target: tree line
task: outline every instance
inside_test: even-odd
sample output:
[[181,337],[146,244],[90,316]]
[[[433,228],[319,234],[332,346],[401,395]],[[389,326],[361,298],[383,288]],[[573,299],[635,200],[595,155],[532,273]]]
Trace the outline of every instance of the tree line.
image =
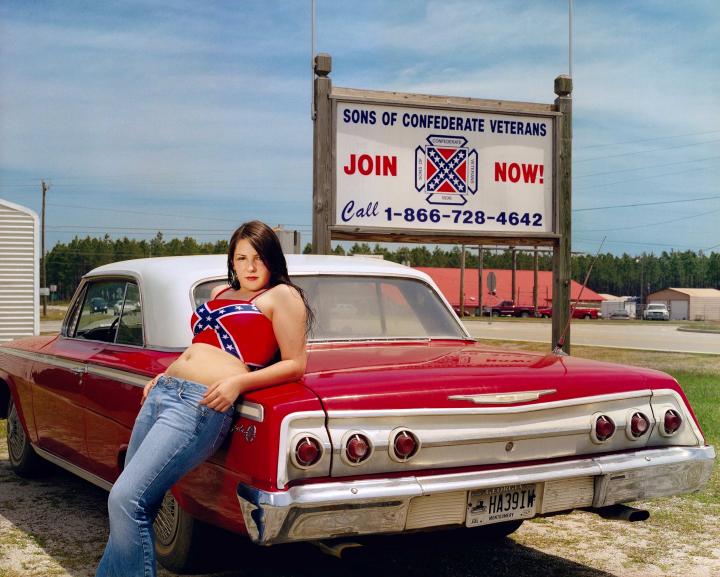
[[[720,288],[720,253],[662,251],[659,255],[643,253],[639,256],[602,254],[597,257],[587,286],[597,292],[619,295],[640,295],[641,289],[644,295],[669,287],[698,288]],[[150,241],[124,238],[112,240],[109,235],[99,238],[75,238],[68,243],[58,243],[47,254],[47,282],[58,286],[57,299],[69,299],[83,274],[96,267],[111,262],[140,258],[200,254],[222,254],[227,252],[227,240],[201,243],[190,237],[166,240],[160,232]],[[459,268],[461,259],[461,248],[456,246],[449,250],[436,246],[432,250],[424,245],[402,247],[392,250],[378,244],[356,243],[347,250],[340,244],[333,249],[333,254],[344,255],[381,254],[385,259],[415,267]],[[507,269],[512,268],[512,251],[507,249],[483,250],[483,264],[484,268]],[[572,278],[582,284],[595,257],[584,255],[572,255]],[[517,269],[533,269],[533,251],[517,249],[516,254]],[[472,270],[478,267],[478,250],[466,248],[465,267]],[[546,252],[539,252],[538,257],[538,270],[552,270],[552,256]],[[303,252],[310,253],[312,248],[308,243]]]

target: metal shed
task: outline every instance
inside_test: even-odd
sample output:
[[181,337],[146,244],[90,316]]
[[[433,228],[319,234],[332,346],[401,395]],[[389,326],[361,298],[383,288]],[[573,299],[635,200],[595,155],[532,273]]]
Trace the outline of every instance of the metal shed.
[[671,320],[692,320],[703,321],[720,320],[720,290],[707,288],[669,288],[647,295],[647,302],[663,302],[668,306]]
[[0,342],[8,341],[17,338],[39,334],[39,262],[38,217],[35,212],[25,207],[0,199]]

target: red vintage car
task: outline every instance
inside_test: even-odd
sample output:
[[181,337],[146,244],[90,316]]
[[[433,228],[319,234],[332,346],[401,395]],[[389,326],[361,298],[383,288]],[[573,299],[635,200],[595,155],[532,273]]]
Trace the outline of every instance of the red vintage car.
[[[288,260],[293,279],[305,289],[317,313],[306,373],[301,381],[250,392],[238,401],[236,421],[224,446],[210,460],[183,478],[166,498],[156,524],[159,560],[172,570],[181,570],[191,559],[199,532],[209,523],[243,535],[262,545],[360,535],[464,527],[482,536],[510,534],[527,518],[585,508],[607,516],[644,515],[617,504],[699,490],[708,480],[715,457],[677,381],[664,373],[554,354],[542,355],[494,349],[474,342],[427,274],[392,263],[354,257],[291,256]],[[191,341],[189,318],[194,307],[208,298],[212,287],[225,281],[224,255],[133,260],[100,267],[87,274],[78,287],[59,335],[16,340],[0,347],[0,415],[7,418],[10,462],[19,475],[34,474],[45,459],[108,489],[119,474],[144,383],[166,368]],[[98,297],[108,302],[123,301],[118,313],[91,306]]]

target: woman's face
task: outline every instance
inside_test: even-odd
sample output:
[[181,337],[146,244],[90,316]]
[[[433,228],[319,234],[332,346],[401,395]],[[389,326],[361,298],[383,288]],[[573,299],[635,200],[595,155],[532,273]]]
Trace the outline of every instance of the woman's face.
[[246,239],[240,239],[236,244],[233,261],[234,269],[240,283],[242,289],[253,292],[261,290],[267,287],[270,281],[271,273],[250,242]]

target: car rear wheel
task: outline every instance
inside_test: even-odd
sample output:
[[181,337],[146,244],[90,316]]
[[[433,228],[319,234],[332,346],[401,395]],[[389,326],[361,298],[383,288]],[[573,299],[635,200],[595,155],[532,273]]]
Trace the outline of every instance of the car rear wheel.
[[15,473],[24,477],[31,477],[40,473],[44,464],[42,460],[35,452],[30,443],[21,421],[12,397],[8,401],[7,420],[7,441],[10,464]]
[[173,572],[181,574],[189,572],[197,568],[208,528],[205,524],[195,519],[181,508],[169,490],[167,491],[154,523],[154,529],[156,540],[156,552],[158,560],[164,567]]

